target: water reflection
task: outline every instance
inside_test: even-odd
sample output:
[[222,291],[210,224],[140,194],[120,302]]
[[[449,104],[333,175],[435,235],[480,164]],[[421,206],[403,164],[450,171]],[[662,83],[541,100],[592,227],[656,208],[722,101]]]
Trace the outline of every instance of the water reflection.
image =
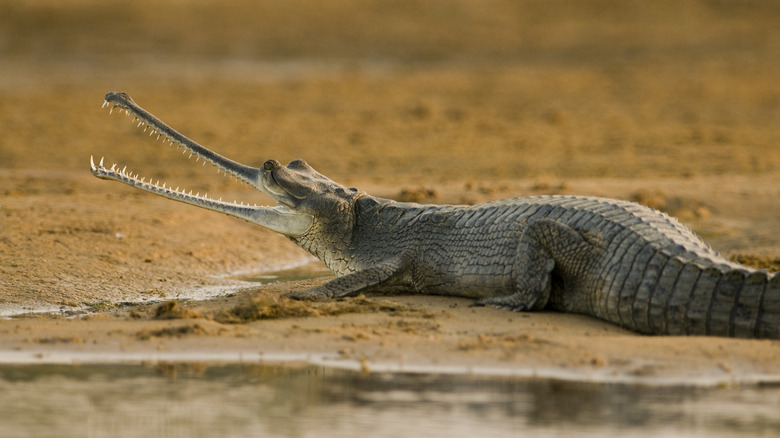
[[439,436],[456,437],[491,436],[599,436],[620,434],[624,436],[662,435],[667,436],[767,436],[780,432],[780,387],[717,388],[649,387],[471,376],[385,373],[372,374],[310,366],[188,364],[58,366],[54,365],[0,366],[0,435],[5,437],[40,436],[185,437],[230,436],[327,437]]

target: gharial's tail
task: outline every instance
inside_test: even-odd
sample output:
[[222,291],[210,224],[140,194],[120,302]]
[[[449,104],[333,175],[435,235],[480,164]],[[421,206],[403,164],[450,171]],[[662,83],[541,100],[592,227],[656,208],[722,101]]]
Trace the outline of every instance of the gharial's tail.
[[768,274],[768,284],[759,308],[759,325],[756,326],[755,334],[757,338],[761,338],[780,339],[780,272],[776,272],[772,274]]
[[771,273],[746,268],[730,269],[723,271],[715,267],[704,268],[688,265],[686,269],[695,281],[678,283],[674,289],[665,309],[666,332],[670,334],[708,335],[747,338],[759,338],[780,339],[780,272]]

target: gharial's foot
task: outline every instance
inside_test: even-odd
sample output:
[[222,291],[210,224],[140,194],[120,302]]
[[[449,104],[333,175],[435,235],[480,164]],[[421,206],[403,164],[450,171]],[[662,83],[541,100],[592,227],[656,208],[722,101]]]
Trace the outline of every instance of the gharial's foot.
[[506,310],[517,311],[523,311],[531,309],[525,302],[521,301],[517,295],[508,295],[506,296],[484,298],[476,301],[471,304],[470,307],[492,307]]
[[289,298],[298,300],[323,301],[332,297],[332,293],[325,288],[321,286],[317,286],[306,290],[287,293],[285,296]]

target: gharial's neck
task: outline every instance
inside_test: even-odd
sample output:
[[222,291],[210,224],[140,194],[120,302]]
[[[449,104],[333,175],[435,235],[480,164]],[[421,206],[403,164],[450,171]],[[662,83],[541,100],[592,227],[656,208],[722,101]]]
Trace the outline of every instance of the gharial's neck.
[[318,227],[316,221],[314,225],[306,234],[289,238],[295,243],[308,252],[320,260],[331,270],[338,275],[346,273],[346,263],[349,246],[348,242],[351,240],[351,236],[332,233],[327,232]]
[[[337,217],[329,217],[326,222],[322,217],[315,216],[314,222],[309,230],[304,234],[290,238],[293,242],[325,263],[337,276],[349,273],[348,265],[351,259],[353,233],[356,223],[364,220],[365,206],[376,204],[369,200],[374,198],[362,192],[349,200],[349,207],[335,213]],[[324,217],[328,214],[323,212]]]

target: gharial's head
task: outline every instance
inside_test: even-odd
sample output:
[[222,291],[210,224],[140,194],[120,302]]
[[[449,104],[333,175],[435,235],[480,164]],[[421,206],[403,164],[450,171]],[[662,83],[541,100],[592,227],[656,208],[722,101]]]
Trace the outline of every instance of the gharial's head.
[[365,194],[354,188],[347,188],[335,182],[318,172],[302,159],[295,159],[285,166],[276,160],[268,160],[263,165],[257,182],[254,186],[273,197],[280,207],[312,216],[316,225],[321,228],[327,228],[334,232],[343,232],[353,224],[354,202]]
[[207,196],[172,188],[164,184],[148,182],[137,174],[133,175],[124,168],[120,170],[115,163],[109,168],[103,166],[103,158],[97,166],[91,159],[91,171],[96,177],[119,181],[134,187],[168,198],[238,217],[294,238],[304,235],[313,228],[344,232],[353,222],[353,202],[364,194],[353,188],[347,188],[333,181],[316,171],[303,160],[294,160],[285,166],[275,160],[267,160],[261,168],[246,166],[219,155],[187,138],[136,104],[127,94],[112,92],[105,96],[104,107],[119,108],[146,130],[151,129],[150,135],[156,134],[157,138],[183,149],[197,160],[202,159],[223,171],[273,197],[278,204],[273,208],[212,199]]

